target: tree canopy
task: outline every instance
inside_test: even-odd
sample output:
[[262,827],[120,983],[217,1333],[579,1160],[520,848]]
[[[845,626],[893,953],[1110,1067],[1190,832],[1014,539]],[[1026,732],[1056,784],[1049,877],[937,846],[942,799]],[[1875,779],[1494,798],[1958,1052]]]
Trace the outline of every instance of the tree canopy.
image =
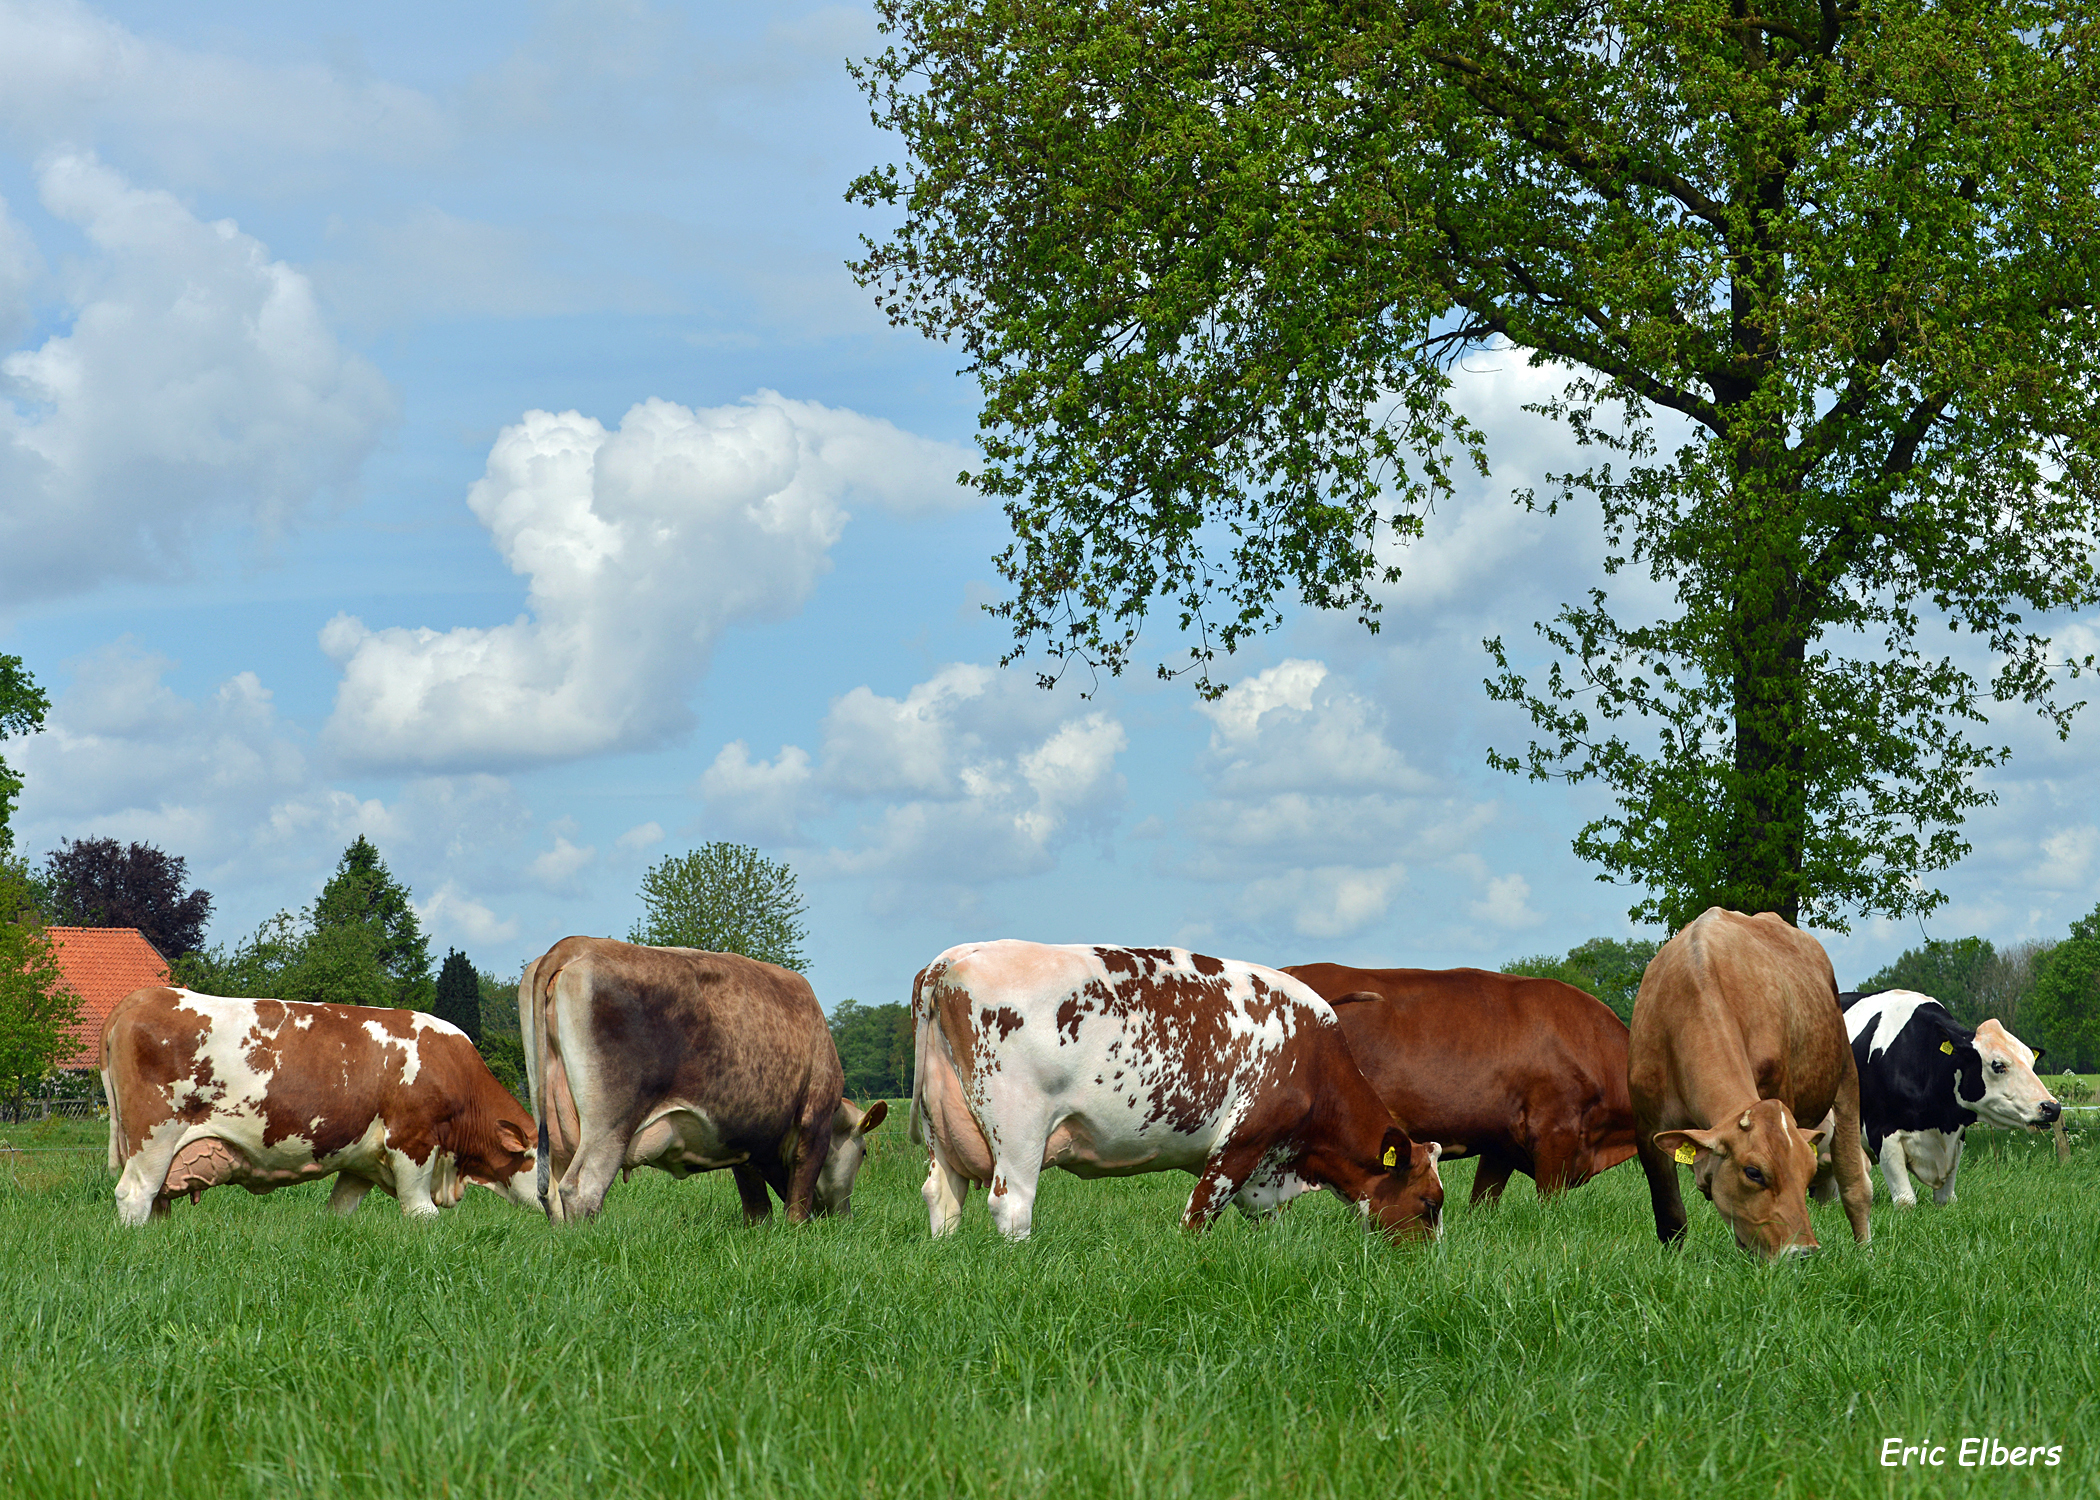
[[1622,1020],[1630,1022],[1634,1003],[1647,966],[1661,948],[1659,940],[1627,940],[1598,937],[1587,940],[1562,957],[1544,954],[1503,963],[1500,972],[1556,979],[1587,992],[1607,1005]]
[[[1539,737],[1490,761],[1533,777],[1599,782],[1612,801],[1575,842],[1605,877],[1646,889],[1630,914],[1673,927],[1712,903],[1843,928],[1859,912],[1924,913],[1944,898],[1926,879],[1964,854],[1963,817],[1991,799],[1974,778],[2009,752],[1972,738],[1990,700],[2030,704],[2068,733],[2056,683],[2093,663],[2063,661],[2028,617],[2100,599],[2091,551],[2100,516],[2100,62],[2091,0],[1900,0],[1878,7],[1782,0],[1751,13],[1716,0],[1291,0],[878,0],[887,48],[854,71],[907,158],[856,179],[848,196],[901,215],[853,268],[894,321],[958,343],[983,392],[977,487],[1003,501],[1015,536],[999,558],[1014,649],[1123,671],[1154,608],[1173,614],[1204,693],[1218,653],[1279,622],[1285,603],[1351,610],[1371,625],[1430,506],[1486,444],[1450,403],[1450,365],[1467,350],[1511,346],[1566,374],[1561,395],[1539,406],[1599,457],[1516,500],[1550,510],[1579,497],[1601,508],[1610,574],[1644,569],[1673,600],[1663,619],[1625,618],[1602,583],[1542,627],[1545,672],[1495,638],[1490,694],[1525,707]],[[1984,667],[1927,648],[1921,632],[1940,623],[1978,638]]]
[[55,954],[30,901],[26,871],[14,860],[0,857],[0,1094],[12,1114],[18,1112],[21,1098],[30,1085],[75,1057],[83,1049],[76,1033],[81,1021],[81,999],[63,980]]
[[867,1007],[849,998],[836,1007],[827,1021],[844,1071],[846,1095],[864,1106],[876,1098],[908,1098],[912,1092],[915,1061],[915,1038],[910,1006],[896,1001]]
[[208,891],[189,889],[186,860],[145,843],[120,844],[115,838],[61,839],[61,844],[46,857],[44,886],[48,900],[47,915],[54,925],[136,927],[164,957],[173,960],[202,946],[213,900]]
[[[0,740],[39,731],[50,705],[47,695],[38,687],[18,656],[0,654]],[[4,759],[0,759],[0,856],[7,856],[13,849],[11,818],[24,783]]]
[[394,879],[373,845],[361,835],[345,851],[334,874],[311,906],[296,914],[283,910],[263,922],[251,936],[228,948],[221,944],[193,953],[174,965],[180,981],[205,993],[429,1010],[435,999],[428,946],[406,888]]
[[783,862],[769,860],[753,847],[727,842],[710,842],[682,856],[667,856],[644,872],[640,894],[645,914],[632,928],[629,940],[641,944],[685,947],[736,953],[799,971],[808,965],[801,946],[808,934],[802,918],[806,909],[793,871]]
[[482,1032],[481,976],[466,955],[456,949],[449,949],[437,976],[431,1013],[461,1029],[479,1046]]

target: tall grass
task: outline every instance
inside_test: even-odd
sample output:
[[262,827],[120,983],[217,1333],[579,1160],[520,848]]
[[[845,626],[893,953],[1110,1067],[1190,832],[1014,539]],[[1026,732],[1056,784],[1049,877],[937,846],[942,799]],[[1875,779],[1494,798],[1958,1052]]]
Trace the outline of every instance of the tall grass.
[[[650,1172],[614,1188],[601,1220],[561,1232],[480,1192],[436,1222],[408,1223],[377,1195],[348,1222],[322,1214],[325,1184],[256,1199],[226,1188],[140,1232],[117,1228],[106,1168],[92,1154],[0,1169],[0,1494],[60,1496],[470,1496],[813,1495],[1803,1495],[2091,1493],[2100,1474],[2093,1284],[2100,1257],[2100,1157],[2083,1147],[2059,1167],[2046,1140],[1994,1137],[1973,1148],[1957,1206],[1898,1214],[1878,1199],[1873,1246],[1855,1250],[1835,1206],[1814,1210],[1826,1254],[1777,1268],[1747,1261],[1696,1195],[1689,1243],[1658,1248],[1638,1168],[1623,1167],[1552,1205],[1516,1185],[1498,1212],[1467,1212],[1468,1166],[1445,1169],[1454,1208],[1441,1246],[1397,1251],[1367,1236],[1339,1203],[1308,1198],[1265,1227],[1229,1219],[1201,1238],[1175,1228],[1190,1180],[1176,1175],[1090,1183],[1047,1173],[1031,1242],[999,1243],[975,1198],[958,1237],[932,1243],[917,1190],[924,1168],[899,1138],[884,1140],[861,1178],[853,1221],[745,1229],[726,1173],[679,1183]],[[2055,1469],[1959,1469],[1953,1446],[1969,1435],[2064,1447]],[[1943,1470],[1881,1468],[1883,1439],[1948,1443]]]

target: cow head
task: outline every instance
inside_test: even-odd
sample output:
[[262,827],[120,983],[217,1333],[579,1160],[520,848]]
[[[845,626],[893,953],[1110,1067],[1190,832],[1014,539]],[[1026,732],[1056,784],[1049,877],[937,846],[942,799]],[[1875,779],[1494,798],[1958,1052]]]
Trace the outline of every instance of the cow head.
[[1836,1126],[1829,1116],[1814,1131],[1795,1126],[1783,1103],[1770,1099],[1758,1101],[1714,1128],[1670,1130],[1655,1133],[1654,1142],[1673,1154],[1690,1147],[1695,1182],[1729,1224],[1739,1246],[1769,1259],[1812,1252],[1819,1248],[1808,1214],[1806,1193],[1817,1166],[1817,1154]]
[[1382,1231],[1395,1240],[1441,1238],[1444,1196],[1438,1166],[1442,1148],[1437,1142],[1417,1143],[1401,1127],[1387,1127],[1381,1145],[1381,1172],[1373,1178],[1365,1209]]
[[830,1150],[815,1187],[813,1209],[817,1215],[830,1214],[846,1217],[851,1215],[851,1191],[866,1153],[865,1137],[887,1117],[887,1102],[879,1099],[865,1113],[849,1100],[842,1100],[833,1118]]
[[524,1128],[508,1118],[499,1118],[496,1122],[483,1165],[489,1174],[474,1173],[471,1179],[520,1206],[536,1210],[543,1209],[538,1190],[537,1159],[532,1140]]
[[1956,1093],[1959,1103],[1988,1124],[2005,1128],[2043,1128],[2055,1122],[2062,1108],[2033,1070],[2039,1056],[2005,1029],[1994,1017],[1978,1026],[1971,1040],[1956,1042],[1954,1056],[1957,1067]]

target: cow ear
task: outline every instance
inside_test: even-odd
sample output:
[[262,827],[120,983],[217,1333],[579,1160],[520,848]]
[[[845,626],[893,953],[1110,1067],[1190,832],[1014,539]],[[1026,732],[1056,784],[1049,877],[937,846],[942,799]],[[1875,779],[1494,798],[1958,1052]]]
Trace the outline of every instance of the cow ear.
[[1380,1149],[1380,1163],[1383,1168],[1404,1174],[1410,1169],[1414,1143],[1406,1131],[1395,1124],[1387,1128],[1382,1139]]
[[878,1099],[862,1116],[855,1129],[855,1135],[865,1135],[874,1130],[886,1119],[888,1111],[887,1101]]
[[1690,1165],[1700,1152],[1716,1152],[1727,1155],[1727,1136],[1722,1131],[1682,1129],[1657,1132],[1652,1139],[1658,1146],[1676,1156],[1677,1160]]
[[1814,1152],[1819,1152],[1834,1136],[1837,1128],[1834,1111],[1825,1116],[1824,1120],[1812,1130],[1797,1127],[1796,1132],[1802,1141]]
[[2038,1047],[2033,1050],[2033,1056],[2029,1067],[2038,1066],[2041,1062],[2046,1050],[2045,1048]]
[[513,1152],[524,1152],[531,1149],[531,1139],[522,1129],[509,1119],[501,1119],[497,1122],[496,1133],[499,1141],[506,1150]]

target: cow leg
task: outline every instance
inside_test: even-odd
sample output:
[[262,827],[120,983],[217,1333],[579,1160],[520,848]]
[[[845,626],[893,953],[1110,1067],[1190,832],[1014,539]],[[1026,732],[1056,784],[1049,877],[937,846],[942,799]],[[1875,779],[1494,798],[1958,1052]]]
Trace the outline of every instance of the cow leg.
[[804,1223],[812,1217],[816,1185],[830,1148],[832,1120],[837,1110],[838,1102],[835,1096],[820,1114],[813,1114],[802,1121],[799,1143],[788,1175],[787,1192],[783,1194],[787,1218],[792,1223]]
[[771,1202],[765,1178],[759,1170],[746,1162],[732,1166],[732,1175],[742,1204],[745,1221],[749,1224],[762,1223],[769,1219],[772,1211]]
[[595,1133],[586,1125],[560,1189],[563,1220],[585,1220],[596,1216],[614,1178],[618,1173],[626,1155],[627,1136]]
[[940,1149],[938,1135],[929,1132],[931,1146],[928,1175],[920,1193],[929,1211],[931,1235],[937,1238],[955,1232],[961,1221],[968,1180],[945,1160]]
[[1041,1170],[1042,1145],[1038,1141],[1032,1153],[996,1160],[988,1196],[988,1204],[994,1227],[1008,1240],[1026,1239],[1032,1230],[1032,1212]]
[[151,1218],[167,1217],[167,1203],[161,1196],[169,1171],[180,1148],[182,1128],[179,1122],[170,1121],[157,1135],[148,1137],[126,1162],[115,1190],[119,1223],[129,1227],[141,1226]]
[[1506,1186],[1519,1165],[1514,1158],[1493,1148],[1486,1148],[1479,1153],[1469,1201],[1472,1207],[1497,1207]]
[[1857,1245],[1871,1242],[1872,1182],[1866,1170],[1864,1152],[1849,1149],[1852,1143],[1861,1140],[1860,1094],[1856,1074],[1849,1070],[1840,1082],[1834,1108],[1836,1127],[1833,1137],[1833,1167],[1839,1183],[1840,1197]]
[[389,1152],[396,1196],[404,1216],[420,1218],[433,1217],[439,1213],[439,1206],[434,1200],[432,1178],[441,1153],[433,1150],[425,1163],[418,1165],[405,1152],[393,1151]]
[[1880,1168],[1895,1206],[1903,1208],[1914,1207],[1917,1202],[1912,1184],[1909,1163],[1899,1134],[1893,1132],[1883,1140],[1880,1159]]
[[1543,1198],[1557,1197],[1570,1188],[1579,1186],[1590,1177],[1590,1153],[1582,1136],[1573,1130],[1543,1136],[1534,1144],[1533,1159],[1530,1170],[1539,1196]]
[[1207,1229],[1229,1202],[1233,1201],[1261,1165],[1266,1152],[1262,1147],[1241,1145],[1228,1141],[1225,1147],[1214,1152],[1201,1171],[1184,1213],[1182,1228],[1199,1232]]
[[1951,1205],[1956,1201],[1955,1182],[1965,1143],[1965,1129],[1954,1133],[1948,1156],[1944,1179],[1935,1189],[1934,1202],[1941,1206]]
[[165,1220],[171,1217],[172,1200],[157,1196],[152,1200],[149,1217],[154,1220]]
[[338,1174],[336,1182],[327,1203],[328,1211],[341,1216],[348,1216],[354,1213],[374,1184],[370,1179],[346,1171]]
[[1649,1185],[1654,1218],[1659,1241],[1667,1244],[1682,1240],[1687,1222],[1676,1163],[1672,1154],[1654,1143],[1651,1131],[1644,1128],[1639,1133],[1637,1152]]

